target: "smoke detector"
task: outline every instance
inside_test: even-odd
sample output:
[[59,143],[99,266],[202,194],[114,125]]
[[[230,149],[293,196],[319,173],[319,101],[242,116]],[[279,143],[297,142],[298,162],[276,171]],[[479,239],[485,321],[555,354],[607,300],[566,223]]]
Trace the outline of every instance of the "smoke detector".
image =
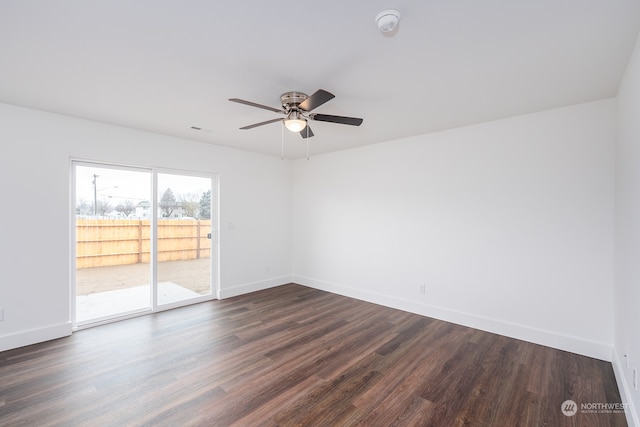
[[400,12],[392,9],[388,9],[380,12],[376,16],[375,20],[377,25],[379,29],[382,33],[390,33],[396,30],[399,23],[400,17]]

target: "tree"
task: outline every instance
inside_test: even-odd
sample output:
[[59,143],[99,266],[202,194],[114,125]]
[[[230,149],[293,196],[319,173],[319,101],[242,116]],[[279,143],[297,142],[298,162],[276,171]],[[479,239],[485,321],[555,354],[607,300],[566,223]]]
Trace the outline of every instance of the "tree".
[[79,215],[92,215],[93,213],[93,208],[92,204],[81,198],[78,198],[76,204],[76,214]]
[[211,203],[211,189],[202,194],[199,204],[199,219],[210,219],[211,217],[210,211]]
[[177,203],[173,193],[171,189],[167,188],[163,194],[160,200],[159,205],[160,208],[163,213],[163,217],[170,217],[173,212],[177,207]]
[[179,203],[182,208],[184,215],[188,217],[196,218],[199,205],[198,199],[199,199],[198,194],[192,193],[183,193],[178,196]]
[[129,217],[130,214],[135,211],[136,206],[135,205],[133,201],[127,199],[122,203],[117,206],[116,206],[115,210],[121,213],[126,217]]
[[96,208],[97,214],[101,216],[105,216],[105,215],[113,210],[113,207],[110,202],[107,199],[97,200],[97,204]]

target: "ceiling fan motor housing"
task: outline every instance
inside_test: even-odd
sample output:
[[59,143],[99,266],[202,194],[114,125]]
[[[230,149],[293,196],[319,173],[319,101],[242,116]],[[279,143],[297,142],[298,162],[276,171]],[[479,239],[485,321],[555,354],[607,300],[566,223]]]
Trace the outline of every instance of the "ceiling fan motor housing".
[[283,107],[287,112],[293,109],[297,109],[297,106],[308,98],[308,95],[300,92],[287,92],[281,95],[281,102]]

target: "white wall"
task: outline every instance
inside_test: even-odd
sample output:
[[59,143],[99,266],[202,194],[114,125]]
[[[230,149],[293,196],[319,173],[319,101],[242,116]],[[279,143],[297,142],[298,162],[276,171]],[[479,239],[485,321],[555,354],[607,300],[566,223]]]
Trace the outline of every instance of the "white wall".
[[640,369],[640,36],[619,89],[617,100],[618,116],[618,134],[616,156],[616,228],[615,251],[616,258],[615,317],[615,343],[614,366],[618,378],[618,382],[626,395],[626,400],[634,406],[634,425],[639,426],[638,410],[640,406],[640,396],[638,390],[633,387],[633,368]]
[[4,308],[4,321],[0,321],[0,351],[70,333],[69,255],[70,157],[141,166],[151,166],[219,174],[220,194],[221,293],[223,297],[290,282],[291,256],[291,163],[277,158],[48,113],[0,104],[0,193],[4,202],[0,212],[0,308]]
[[[613,239],[615,100],[611,99],[378,144],[295,161],[293,165],[293,281],[330,291],[611,361],[613,341]],[[420,293],[420,285],[425,284],[425,294]]]

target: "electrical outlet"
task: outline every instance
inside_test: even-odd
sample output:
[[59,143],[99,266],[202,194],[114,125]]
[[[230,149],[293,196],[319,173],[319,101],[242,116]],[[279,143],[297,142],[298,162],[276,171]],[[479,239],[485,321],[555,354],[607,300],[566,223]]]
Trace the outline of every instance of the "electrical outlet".
[[426,286],[425,284],[421,284],[420,287],[420,292],[421,294],[425,294],[426,292]]
[[634,390],[638,391],[637,373],[637,369],[638,368],[634,367],[633,372],[633,384]]

